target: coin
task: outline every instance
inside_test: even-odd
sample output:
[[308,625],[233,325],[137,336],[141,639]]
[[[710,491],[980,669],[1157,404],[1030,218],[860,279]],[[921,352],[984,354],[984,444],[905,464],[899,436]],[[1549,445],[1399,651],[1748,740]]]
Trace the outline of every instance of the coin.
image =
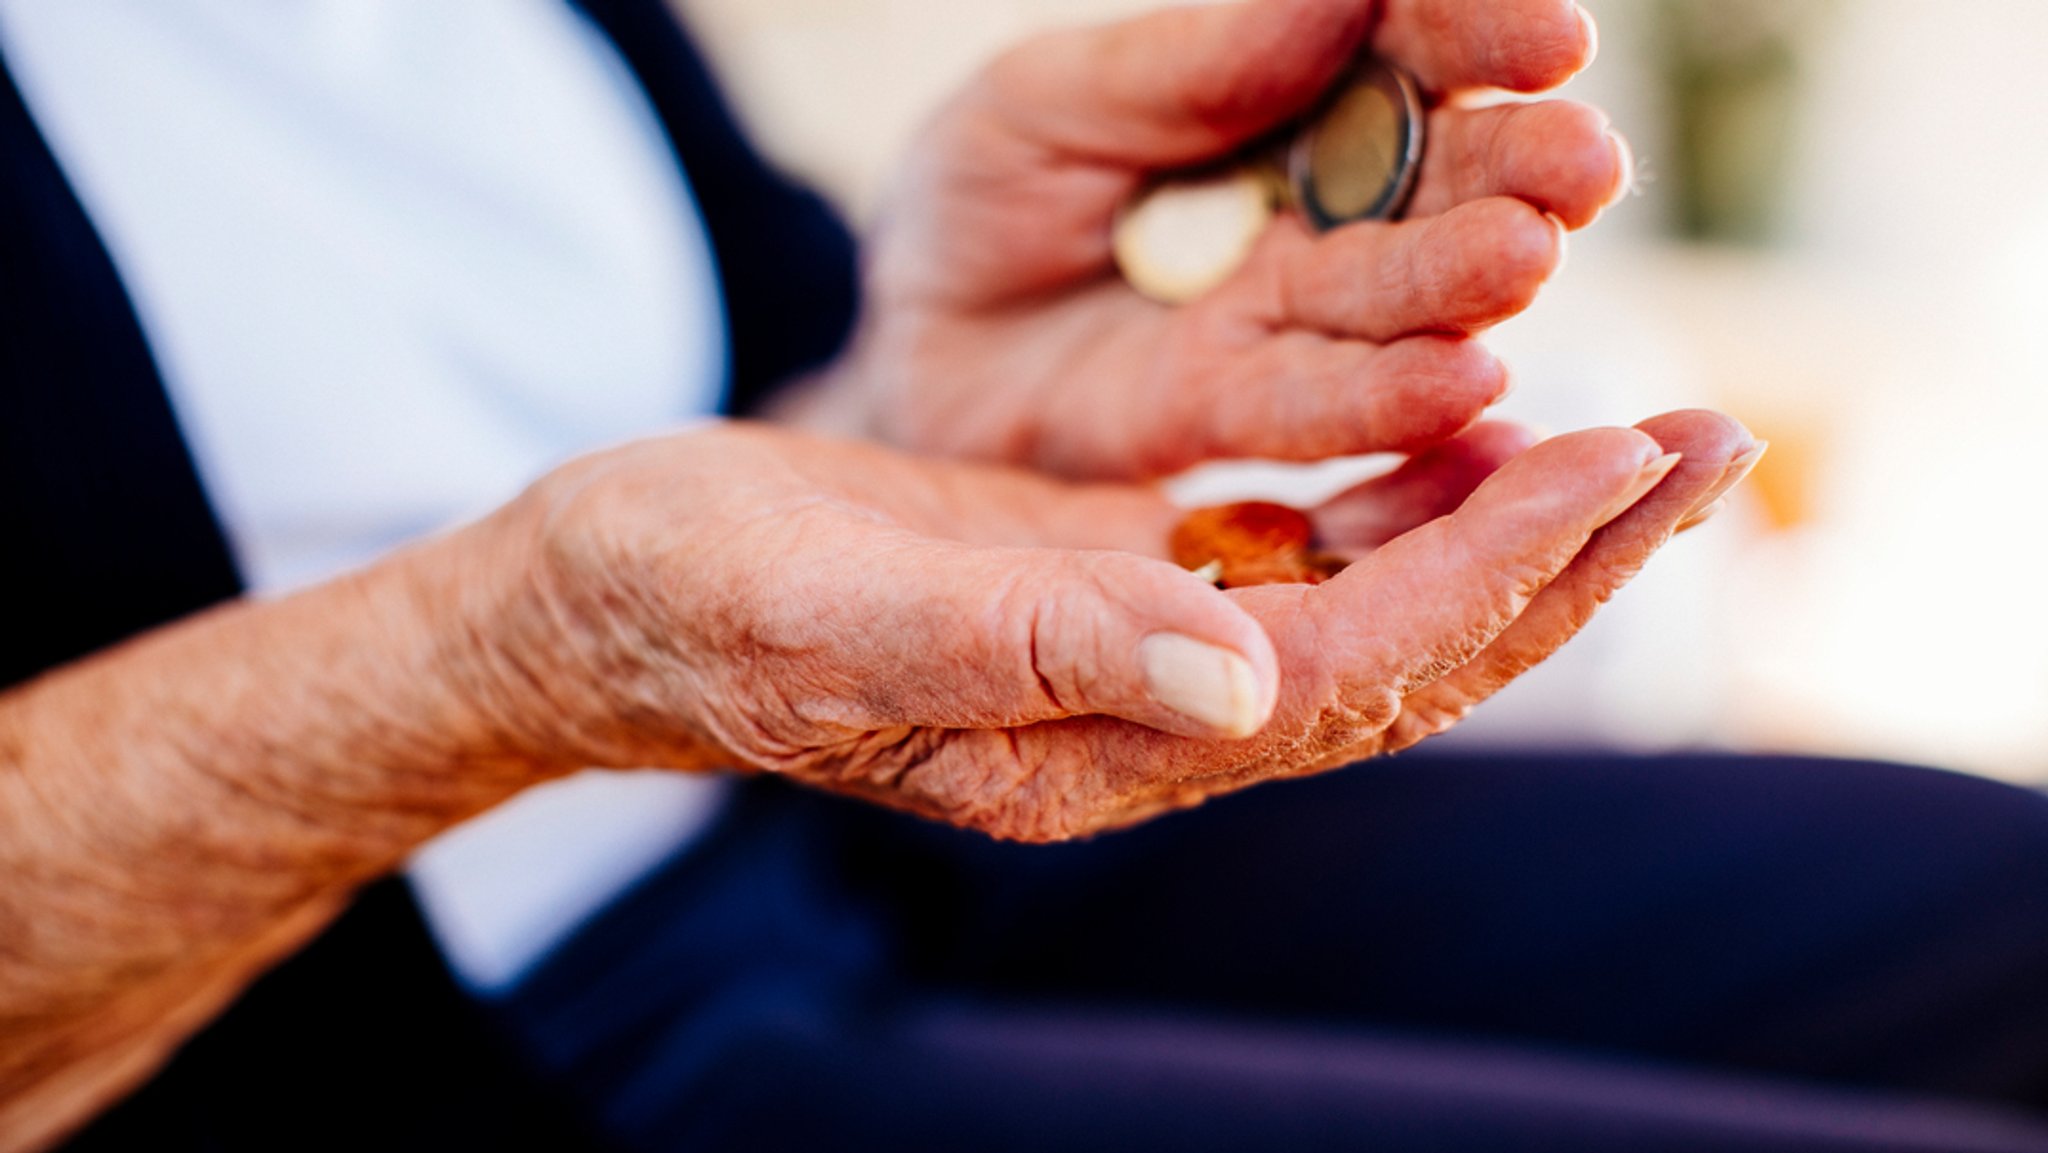
[[1320,584],[1345,568],[1346,559],[1318,550],[1313,522],[1307,514],[1288,506],[1256,501],[1192,510],[1173,528],[1168,544],[1173,561],[1225,589],[1289,583]]
[[1125,278],[1139,293],[1166,304],[1183,304],[1197,298],[1230,279],[1282,204],[1293,207],[1319,232],[1358,220],[1396,219],[1408,204],[1420,169],[1425,137],[1425,110],[1415,81],[1391,65],[1369,58],[1360,61],[1308,118],[1252,144],[1227,163],[1198,171],[1171,174],[1145,187],[1119,214],[1112,229],[1112,255]]
[[1113,234],[1113,253],[1124,276],[1139,292],[1162,303],[1179,304],[1194,300],[1218,285],[1239,267],[1277,210],[1270,176],[1250,165],[1240,165],[1200,177],[1178,179],[1157,184],[1128,205],[1117,221]]
[[1288,176],[1296,207],[1321,231],[1354,221],[1395,218],[1406,206],[1420,169],[1424,137],[1425,114],[1416,84],[1405,74],[1378,60],[1365,60],[1349,76],[1294,141],[1288,152]]

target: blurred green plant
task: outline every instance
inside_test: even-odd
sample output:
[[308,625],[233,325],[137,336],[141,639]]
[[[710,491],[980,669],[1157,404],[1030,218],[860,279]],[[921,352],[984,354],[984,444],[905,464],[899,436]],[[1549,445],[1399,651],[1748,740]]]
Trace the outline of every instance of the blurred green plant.
[[1684,237],[1707,242],[1759,245],[1777,240],[1791,161],[1803,122],[1804,81],[1814,49],[1829,30],[1841,0],[1654,0],[1660,61],[1668,89],[1674,151],[1672,178],[1677,228]]

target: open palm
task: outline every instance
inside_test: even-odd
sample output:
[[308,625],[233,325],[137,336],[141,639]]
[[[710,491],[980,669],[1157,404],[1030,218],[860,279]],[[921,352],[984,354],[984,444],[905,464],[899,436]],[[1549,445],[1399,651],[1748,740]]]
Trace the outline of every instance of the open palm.
[[1737,481],[1756,453],[1748,433],[1725,416],[1683,411],[1628,429],[1591,429],[1540,443],[1513,426],[1487,422],[1311,512],[1329,545],[1362,558],[1327,583],[1220,591],[1162,558],[1176,513],[1150,485],[1061,483],[1025,471],[956,464],[737,424],[624,448],[565,467],[502,517],[510,539],[541,544],[506,633],[534,642],[493,663],[516,673],[491,699],[533,740],[532,759],[550,765],[730,766],[773,773],[1009,838],[1046,841],[1117,827],[1269,779],[1297,776],[1411,744],[1443,728],[1564,643],[1673,532]]

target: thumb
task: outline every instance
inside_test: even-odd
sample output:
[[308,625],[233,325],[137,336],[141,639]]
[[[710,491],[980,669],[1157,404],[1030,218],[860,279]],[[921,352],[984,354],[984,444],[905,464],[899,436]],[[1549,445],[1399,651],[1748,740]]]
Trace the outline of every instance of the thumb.
[[1372,22],[1376,0],[1249,0],[1245,2],[1177,7],[1109,25],[1058,32],[1026,43],[996,62],[991,77],[1003,119],[1029,139],[1064,152],[1145,168],[1176,167],[1213,159],[1309,108],[1355,58]]
[[1172,564],[1131,554],[1043,549],[995,549],[926,540],[889,554],[888,564],[869,570],[879,576],[839,606],[857,625],[834,630],[860,652],[844,654],[861,670],[850,689],[876,722],[956,728],[1005,728],[1082,714],[1107,714],[1183,736],[1243,738],[1257,731],[1270,716],[1277,695],[1278,667],[1272,644],[1255,620],[1220,591]]

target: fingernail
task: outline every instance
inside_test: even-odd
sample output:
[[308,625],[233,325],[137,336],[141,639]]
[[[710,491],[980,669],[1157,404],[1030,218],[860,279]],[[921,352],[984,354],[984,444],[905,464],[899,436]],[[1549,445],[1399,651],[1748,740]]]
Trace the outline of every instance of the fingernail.
[[1703,508],[1689,515],[1678,523],[1674,530],[1674,535],[1684,533],[1700,525],[1717,515],[1729,505],[1727,499],[1723,497],[1714,500]]
[[1585,59],[1585,66],[1589,67],[1597,58],[1599,51],[1599,38],[1597,25],[1591,14],[1582,5],[1575,10],[1587,47]]
[[1682,453],[1669,453],[1657,458],[1645,466],[1628,488],[1609,507],[1607,519],[1612,519],[1633,506],[1642,499],[1662,481],[1682,460]]
[[1250,663],[1235,652],[1176,633],[1154,633],[1140,642],[1138,656],[1148,691],[1155,700],[1167,708],[1206,727],[1235,738],[1249,737],[1261,727],[1263,720],[1257,677]]
[[1769,446],[1768,441],[1759,441],[1752,448],[1730,461],[1721,479],[1698,499],[1688,517],[1698,513],[1717,501],[1747,477],[1763,456]]
[[1489,407],[1499,404],[1515,391],[1518,381],[1512,368],[1504,363],[1500,363],[1501,371],[1501,383],[1495,394],[1488,403]]
[[1615,193],[1608,203],[1612,205],[1622,199],[1640,192],[1637,184],[1636,163],[1632,147],[1626,137],[1616,130],[1609,129],[1607,133],[1611,147],[1615,150],[1620,178]]
[[1553,213],[1544,213],[1556,231],[1557,254],[1551,274],[1554,277],[1561,275],[1567,266],[1569,257],[1570,229],[1562,218]]
[[1725,488],[1731,488],[1738,484],[1750,474],[1766,453],[1770,445],[1768,441],[1758,441],[1753,448],[1742,454],[1730,462],[1724,481]]

